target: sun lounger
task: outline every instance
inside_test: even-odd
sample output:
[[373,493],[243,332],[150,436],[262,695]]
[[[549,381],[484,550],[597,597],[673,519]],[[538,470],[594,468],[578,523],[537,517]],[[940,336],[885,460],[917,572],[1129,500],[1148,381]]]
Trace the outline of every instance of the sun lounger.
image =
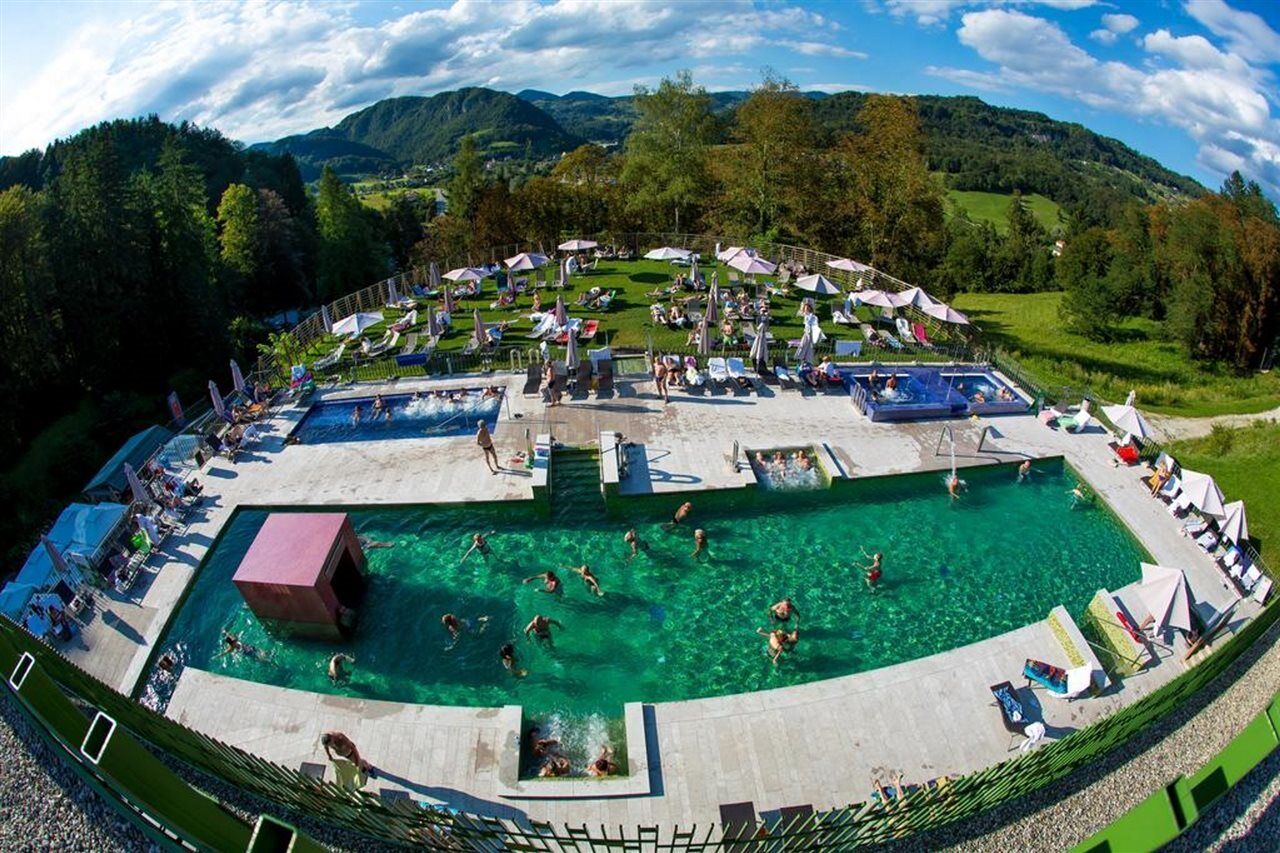
[[530,363],[527,368],[526,375],[526,380],[521,391],[523,396],[534,396],[538,394],[540,389],[542,374],[542,370],[540,365],[536,363]]
[[876,331],[870,324],[862,323],[858,325],[863,335],[865,342],[873,346],[884,347],[885,343],[884,337],[881,333]]
[[1181,517],[1189,511],[1192,505],[1191,497],[1182,495],[1172,500],[1168,508],[1170,514],[1176,517]]
[[721,384],[728,382],[730,378],[724,358],[720,357],[710,357],[707,363],[707,370],[709,378],[714,382]]
[[535,324],[533,330],[526,337],[532,339],[540,339],[546,337],[549,333],[553,332],[556,326],[556,321],[554,313],[551,312],[543,314]]
[[413,353],[417,349],[419,336],[418,333],[410,333],[406,336],[405,345],[401,351],[400,355],[408,355]]
[[834,323],[842,325],[848,325],[855,326],[860,324],[856,314],[847,314],[841,309],[833,307],[832,312],[832,316]]
[[1140,459],[1140,454],[1137,448],[1131,444],[1127,444],[1121,445],[1112,441],[1109,445],[1119,459],[1127,465],[1131,466],[1137,464]]
[[705,374],[698,370],[696,359],[692,356],[686,356],[684,361],[685,371],[685,378],[687,390],[705,385],[707,378]]
[[913,331],[909,322],[903,317],[896,317],[895,323],[899,336],[903,342],[910,343],[914,343],[915,339]]
[[597,308],[601,311],[608,311],[613,300],[616,296],[617,290],[612,290],[599,298]]
[[607,393],[612,394],[614,387],[614,378],[613,363],[611,358],[603,358],[596,362],[597,380],[597,390],[596,394],[597,398]]
[[399,320],[387,327],[392,331],[399,333],[405,332],[417,323],[418,314],[416,309],[410,311]]
[[782,385],[793,387],[797,386],[797,379],[783,363],[779,362],[774,365],[773,371],[775,376]]
[[888,345],[890,349],[899,350],[904,349],[904,344],[891,334],[886,332],[879,334]]
[[1028,722],[1025,710],[1011,682],[1007,681],[989,687],[1000,713],[1002,725],[1010,733],[1022,735]]
[[577,366],[572,383],[572,389],[574,396],[586,396],[590,388],[592,372],[592,363],[588,360],[581,360]]
[[1158,491],[1156,495],[1167,503],[1176,498],[1181,492],[1181,485],[1180,478],[1172,475]]
[[1092,686],[1092,666],[1087,664],[1068,670],[1053,666],[1044,662],[1032,659],[1026,659],[1023,673],[1029,685],[1034,682],[1046,688],[1047,692],[1060,698],[1069,699],[1081,695]]
[[328,355],[320,359],[313,364],[313,369],[319,371],[326,370],[337,364],[342,358],[345,352],[346,343],[344,342]]
[[594,319],[589,319],[583,325],[581,330],[578,335],[579,340],[588,341],[592,339],[596,336],[599,326],[599,321]]
[[746,367],[743,361],[740,357],[730,357],[725,360],[726,369],[731,380],[737,384],[739,388],[749,391],[755,389],[755,383],[751,377],[749,377]]
[[1211,530],[1207,530],[1196,539],[1196,544],[1207,553],[1212,553],[1218,544],[1219,538],[1217,533]]

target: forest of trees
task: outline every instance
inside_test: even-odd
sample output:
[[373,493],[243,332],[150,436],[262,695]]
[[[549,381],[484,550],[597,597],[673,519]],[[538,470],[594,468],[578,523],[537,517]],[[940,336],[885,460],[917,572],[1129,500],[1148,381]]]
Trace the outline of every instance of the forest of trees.
[[[1064,290],[1063,321],[1087,336],[1106,340],[1129,315],[1155,318],[1192,356],[1248,370],[1276,338],[1280,291],[1280,219],[1257,185],[1234,174],[1219,193],[1149,205],[1102,188],[1068,202],[1061,234],[1048,234],[1015,192],[1004,231],[946,212],[945,188],[930,170],[921,119],[912,100],[868,95],[835,141],[815,130],[815,101],[769,74],[721,128],[711,97],[685,73],[635,94],[635,125],[619,151],[586,144],[560,158],[548,173],[530,176],[484,162],[472,139],[464,139],[453,165],[447,214],[434,218],[431,201],[401,194],[381,213],[363,205],[330,169],[308,188],[291,156],[244,149],[212,130],[145,119],[109,122],[3,164],[0,176],[0,391],[12,403],[0,410],[0,431],[13,465],[0,479],[0,499],[22,509],[0,522],[5,543],[81,485],[87,472],[136,427],[158,419],[170,389],[188,401],[203,398],[206,378],[225,375],[229,356],[251,365],[268,332],[266,319],[283,309],[314,306],[425,260],[522,240],[550,245],[563,235],[676,230],[807,246],[858,259],[945,297],[960,291]],[[1050,250],[1058,236],[1066,242],[1060,258]]]

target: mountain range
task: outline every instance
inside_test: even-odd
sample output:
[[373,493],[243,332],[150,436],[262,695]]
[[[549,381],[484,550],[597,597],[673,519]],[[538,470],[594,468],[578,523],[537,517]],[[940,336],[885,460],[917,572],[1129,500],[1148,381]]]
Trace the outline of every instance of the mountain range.
[[[413,165],[443,164],[453,156],[462,137],[471,134],[486,157],[543,160],[556,157],[586,142],[620,146],[636,121],[635,98],[574,91],[561,95],[530,89],[515,94],[483,88],[467,88],[426,97],[401,97],[380,101],[344,118],[337,125],[253,146],[275,154],[289,152],[297,159],[305,179],[312,181],[327,164],[344,176],[389,175]],[[931,169],[943,175],[948,187],[964,190],[1039,192],[1061,203],[1084,200],[1098,188],[1147,201],[1200,195],[1205,189],[1193,179],[1176,173],[1115,139],[1098,135],[1080,124],[1057,121],[1041,113],[990,106],[977,97],[914,96],[926,137],[926,153]],[[856,115],[868,96],[860,91],[833,93],[808,92],[822,139],[819,144],[831,143],[840,133],[856,129]],[[710,94],[725,140],[736,107],[750,95],[746,91],[729,91]]]

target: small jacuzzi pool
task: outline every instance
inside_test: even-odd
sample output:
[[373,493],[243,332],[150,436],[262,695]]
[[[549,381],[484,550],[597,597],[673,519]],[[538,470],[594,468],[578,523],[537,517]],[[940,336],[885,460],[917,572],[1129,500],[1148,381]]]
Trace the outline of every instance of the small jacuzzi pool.
[[831,484],[831,477],[821,463],[819,455],[812,446],[745,451],[759,485],[766,490],[789,491],[825,489]]
[[315,403],[290,434],[290,438],[308,444],[462,435],[474,432],[479,421],[484,421],[491,432],[494,428],[503,400],[503,390],[474,388],[382,396],[387,415],[374,413],[374,397],[348,398]]
[[973,414],[1000,414],[1026,411],[1029,403],[1019,392],[996,376],[991,370],[981,368],[889,367],[882,370],[861,369],[844,371],[846,383],[857,406],[873,421],[911,420],[940,417],[957,417]]

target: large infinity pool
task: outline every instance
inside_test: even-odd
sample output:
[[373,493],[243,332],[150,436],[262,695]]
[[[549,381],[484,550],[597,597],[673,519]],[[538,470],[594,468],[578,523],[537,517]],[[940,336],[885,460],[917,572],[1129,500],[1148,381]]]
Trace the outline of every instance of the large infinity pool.
[[[205,562],[162,646],[185,664],[254,681],[313,691],[407,702],[491,706],[515,703],[534,713],[616,714],[624,701],[669,701],[792,685],[882,667],[977,641],[1042,619],[1057,603],[1079,613],[1099,586],[1114,588],[1137,578],[1144,553],[1127,531],[1100,505],[1071,509],[1072,473],[1055,460],[1038,462],[1030,482],[1018,484],[1010,466],[961,472],[970,489],[957,504],[949,500],[940,473],[860,480],[817,492],[791,493],[752,489],[613,501],[609,514],[587,487],[561,488],[550,520],[521,505],[354,509],[351,516],[360,535],[395,545],[368,551],[372,584],[355,640],[343,645],[273,638],[257,623],[230,579],[267,513],[248,509],[235,515]],[[801,612],[799,647],[775,668],[765,656],[766,608],[790,595]],[[524,640],[520,631],[536,612],[563,623],[551,647]],[[884,552],[884,577],[878,594],[870,594],[862,578],[863,550]],[[339,649],[355,656],[354,676],[338,687],[326,677],[327,658]],[[222,629],[239,633],[261,656],[216,656]],[[693,525],[666,533],[662,524],[684,497],[694,502]],[[512,640],[529,675],[518,680],[502,668],[497,649]],[[552,568],[562,576],[565,592],[554,597],[522,579]],[[565,566],[589,563],[607,594],[597,599]],[[462,558],[472,533],[492,531],[493,555]],[[472,625],[455,645],[439,620],[451,611]],[[710,543],[707,560],[691,558],[693,526],[706,528]],[[622,536],[635,526],[650,548],[632,561]]]

